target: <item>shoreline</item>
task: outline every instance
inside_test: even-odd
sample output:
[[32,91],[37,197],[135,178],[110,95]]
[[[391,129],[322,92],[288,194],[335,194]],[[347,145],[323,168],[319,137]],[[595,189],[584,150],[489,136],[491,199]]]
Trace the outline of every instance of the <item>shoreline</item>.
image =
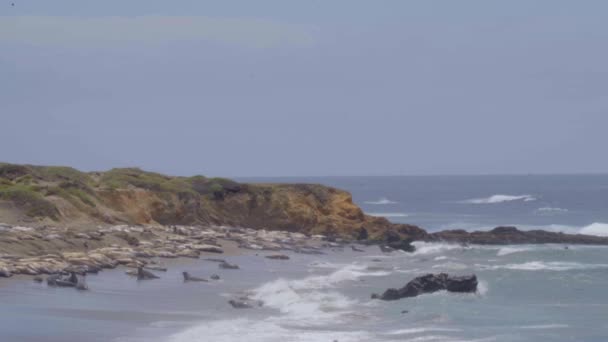
[[330,242],[323,241],[321,236],[309,237],[303,234],[281,231],[272,231],[225,227],[169,226],[99,226],[95,229],[81,229],[75,234],[70,228],[42,227],[37,228],[17,226],[8,228],[5,224],[0,236],[0,276],[7,278],[15,276],[37,276],[73,272],[78,274],[97,273],[105,269],[113,269],[119,266],[134,269],[140,267],[164,265],[179,263],[186,259],[221,258],[259,252],[275,253],[289,250],[303,253],[322,254],[320,250],[323,246],[337,245]]

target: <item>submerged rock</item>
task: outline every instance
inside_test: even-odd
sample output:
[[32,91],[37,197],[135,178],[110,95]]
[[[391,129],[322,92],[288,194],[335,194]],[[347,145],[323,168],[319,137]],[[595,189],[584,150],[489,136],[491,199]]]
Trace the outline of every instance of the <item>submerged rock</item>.
[[444,273],[439,274],[428,274],[416,278],[408,283],[403,287],[399,289],[392,288],[385,291],[382,295],[375,294],[371,295],[373,299],[390,300],[397,300],[402,298],[413,297],[423,294],[446,290],[450,292],[456,292],[467,293],[476,292],[478,283],[476,275],[454,277]]

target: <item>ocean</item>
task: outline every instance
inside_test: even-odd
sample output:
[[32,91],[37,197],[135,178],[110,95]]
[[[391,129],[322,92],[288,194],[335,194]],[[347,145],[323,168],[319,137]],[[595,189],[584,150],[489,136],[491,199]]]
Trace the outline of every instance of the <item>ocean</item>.
[[[530,245],[506,246],[462,246],[449,244],[416,242],[417,252],[382,254],[377,246],[367,246],[362,254],[349,248],[328,250],[326,255],[290,254],[291,260],[268,260],[260,253],[225,258],[241,266],[240,270],[219,270],[215,263],[203,260],[185,261],[170,265],[168,272],[159,274],[161,279],[138,282],[124,274],[124,269],[109,270],[88,278],[89,292],[80,292],[11,278],[0,285],[0,333],[2,341],[80,341],[153,342],[296,341],[300,342],[417,341],[608,341],[608,295],[608,247],[596,246]],[[515,225],[523,229],[539,228],[558,231],[606,235],[608,218],[608,176],[465,176],[459,177],[355,177],[256,179],[262,181],[322,183],[351,191],[354,199],[367,213],[386,217],[393,221],[413,223],[431,231],[450,228],[488,229],[498,225]],[[475,273],[479,280],[478,294],[457,294],[442,292],[389,302],[371,300],[370,295],[392,287],[401,287],[413,278],[431,272],[445,272],[456,275]],[[182,283],[180,274],[185,269],[197,275],[219,274],[223,280],[215,283]],[[261,308],[233,309],[226,302],[235,295],[265,302]]]

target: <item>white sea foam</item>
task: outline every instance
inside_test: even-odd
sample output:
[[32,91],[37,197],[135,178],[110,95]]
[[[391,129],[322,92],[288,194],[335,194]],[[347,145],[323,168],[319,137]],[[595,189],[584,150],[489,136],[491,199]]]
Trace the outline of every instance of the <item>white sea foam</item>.
[[282,342],[289,341],[308,342],[331,341],[338,340],[342,342],[352,342],[365,341],[374,339],[366,332],[353,330],[351,331],[317,331],[306,329],[299,329],[292,327],[284,327],[279,321],[272,319],[261,320],[261,321],[240,318],[231,320],[223,320],[205,323],[174,335],[170,338],[169,342],[201,342],[205,341],[224,342],[232,342],[240,340],[246,340],[250,342]]
[[431,267],[435,269],[446,270],[463,270],[467,268],[467,265],[461,263],[453,262],[448,262],[444,263],[435,265]]
[[570,325],[562,324],[544,324],[542,325],[527,325],[519,327],[521,329],[544,330],[547,329],[557,329],[568,328],[569,326]]
[[374,205],[381,205],[392,204],[396,204],[397,202],[389,200],[388,198],[384,197],[381,198],[375,201],[367,201],[363,203]]
[[417,328],[410,328],[394,330],[386,333],[386,335],[408,335],[424,333],[429,332],[454,332],[461,331],[461,329],[452,328],[432,327],[419,327]]
[[483,280],[478,280],[477,293],[482,296],[485,296],[489,290],[489,286],[487,282]]
[[503,247],[498,250],[497,255],[498,256],[503,256],[512,254],[517,253],[529,251],[533,248],[531,247],[509,246],[507,247]]
[[582,234],[601,236],[608,236],[608,223],[594,223],[583,228],[578,232]]
[[442,256],[438,256],[433,259],[433,260],[438,261],[444,260],[448,259],[448,257],[443,255]]
[[440,253],[445,251],[452,250],[461,250],[464,248],[471,248],[469,247],[464,247],[460,245],[456,244],[444,243],[432,243],[416,241],[412,243],[416,248],[415,252],[411,255],[423,255]]
[[531,195],[512,195],[496,194],[489,197],[483,198],[476,198],[462,201],[461,203],[472,204],[494,204],[515,201],[522,201],[527,202],[536,200],[536,198]]
[[528,271],[540,271],[544,270],[553,271],[563,271],[587,269],[608,268],[608,264],[588,264],[573,262],[553,262],[533,261],[516,264],[494,265],[484,265],[476,264],[476,266],[482,269],[490,269],[494,270],[499,269],[519,270]]
[[566,213],[570,210],[561,208],[553,207],[542,207],[535,210],[538,213],[544,215],[549,215]]
[[392,213],[391,212],[383,213],[379,212],[381,213],[370,212],[372,213],[365,213],[368,215],[378,217],[408,217],[409,215],[405,213],[400,213],[396,212]]

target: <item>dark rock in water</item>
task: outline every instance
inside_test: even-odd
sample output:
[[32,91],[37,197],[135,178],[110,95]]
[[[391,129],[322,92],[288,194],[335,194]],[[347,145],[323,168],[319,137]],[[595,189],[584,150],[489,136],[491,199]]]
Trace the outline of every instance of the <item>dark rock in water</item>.
[[229,304],[234,308],[241,309],[252,308],[262,306],[262,302],[260,301],[252,301],[248,300],[245,298],[240,298],[238,299],[233,299],[229,301]]
[[364,250],[356,247],[355,246],[351,246],[352,251],[359,252],[364,252]]
[[191,282],[189,281],[196,282],[207,282],[207,280],[203,278],[191,276],[188,272],[182,272],[184,282]]
[[392,230],[387,230],[384,234],[384,239],[388,245],[389,242],[390,243],[398,242],[401,240],[401,236],[395,231],[391,229]]
[[403,287],[399,289],[388,289],[381,295],[373,294],[372,299],[393,300],[409,297],[414,297],[422,294],[431,293],[444,290],[451,292],[469,293],[478,291],[477,290],[478,281],[475,275],[455,277],[450,276],[445,273],[438,274],[429,274],[415,278],[415,279],[409,282]]
[[281,254],[274,254],[276,255],[271,255],[265,256],[265,258],[277,260],[288,260],[290,259],[289,256]]
[[159,277],[152,273],[152,272],[145,270],[141,267],[140,266],[137,270],[137,279],[140,280],[158,279]]
[[542,244],[546,243],[569,244],[587,244],[608,245],[608,237],[606,237],[578,234],[566,234],[559,232],[552,232],[541,230],[531,230],[523,231],[511,226],[501,226],[488,231],[476,231],[470,232],[461,229],[455,230],[447,230],[428,234],[421,240],[432,241],[452,242],[464,244],[484,244],[495,245],[518,244]]
[[235,264],[231,264],[225,261],[218,264],[218,267],[224,269],[239,269],[239,266]]
[[210,279],[215,280],[219,280],[220,278],[220,276],[216,274],[215,274],[211,276]]
[[390,253],[394,251],[395,251],[395,249],[386,245],[379,245],[380,250],[384,253]]
[[402,309],[401,314],[404,314],[409,313],[409,310],[403,310]]
[[408,239],[405,239],[395,242],[388,243],[387,246],[396,250],[401,250],[406,252],[410,252],[410,253],[415,251],[415,246],[411,245],[412,241]]

